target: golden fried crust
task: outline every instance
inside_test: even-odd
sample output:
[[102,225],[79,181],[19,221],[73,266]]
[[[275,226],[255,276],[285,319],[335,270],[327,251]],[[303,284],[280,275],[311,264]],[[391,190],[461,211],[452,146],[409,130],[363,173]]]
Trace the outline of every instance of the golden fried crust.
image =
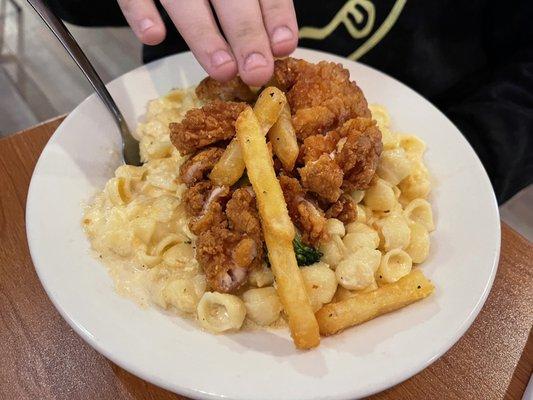
[[246,107],[246,103],[230,102],[224,102],[219,100],[215,100],[202,107],[188,111],[182,121],[178,123],[170,123],[170,138],[174,146],[179,150],[181,154],[189,154],[194,152],[199,149],[217,142],[230,140],[235,134],[235,122],[239,115]]
[[326,241],[328,237],[326,226],[326,220],[322,211],[316,204],[306,197],[306,190],[302,188],[297,179],[282,175],[279,179],[280,183],[292,222],[298,227],[302,234],[302,240],[306,243],[314,245],[322,241]]
[[262,232],[254,195],[251,187],[234,190],[231,200],[228,201],[226,209],[226,213],[231,226],[235,230],[242,233],[246,233],[250,235],[260,237]]
[[190,231],[198,235],[214,226],[226,226],[227,222],[223,208],[229,197],[230,192],[229,187],[221,186],[213,186],[210,181],[202,181],[191,187],[184,193],[184,200],[187,212],[193,217],[189,224]]
[[[253,192],[246,187],[235,191],[227,203],[223,222],[214,224],[207,229],[199,233],[197,244],[197,259],[206,274],[210,288],[222,292],[233,292],[242,286],[246,281],[247,276],[250,270],[260,265],[263,258],[263,246],[260,223]],[[220,203],[216,202],[212,207],[221,210]]]
[[286,57],[288,58],[280,59],[275,61],[274,71],[272,79],[269,85],[273,85],[286,92],[294,85],[300,73],[301,69],[305,68],[308,63],[306,61],[290,57]]
[[[226,208],[226,213],[229,223],[231,229],[242,234],[247,237],[253,240],[254,244],[252,253],[252,261],[245,265],[251,268],[261,265],[263,257],[263,242],[262,231],[254,193],[250,187],[238,189],[233,193],[232,197],[228,202]],[[237,251],[235,251],[233,256],[237,259]],[[252,249],[250,242],[246,248]],[[242,261],[239,265],[243,265]]]
[[317,159],[317,160],[308,162],[304,167],[299,169],[302,185],[310,191],[315,193],[324,199],[331,203],[336,202],[342,193],[341,186],[343,182],[343,172],[335,161],[328,154],[324,154]]
[[212,228],[216,226],[223,227],[227,227],[227,220],[224,214],[223,209],[223,205],[218,202],[214,202],[207,208],[203,214],[195,218],[191,219],[189,226],[190,231],[196,235],[202,235],[202,233],[207,231]]
[[[238,264],[243,259],[235,260],[233,256],[233,251],[240,248],[241,241],[246,240],[245,245],[249,240],[223,226],[215,226],[199,235],[197,241],[196,257],[199,263],[203,267],[210,289],[225,293],[232,292],[236,290],[246,282],[247,274],[247,268]],[[240,254],[241,250],[236,252]]]
[[210,77],[207,77],[200,82],[196,89],[196,94],[198,98],[206,102],[215,100],[230,101],[241,101],[249,103],[255,100],[256,96],[252,90],[238,76],[227,82],[220,82]]
[[190,187],[199,181],[204,179],[208,173],[209,173],[225,151],[221,148],[211,147],[197,153],[180,166],[180,181]]
[[324,135],[321,134],[309,136],[305,138],[301,147],[300,150],[299,158],[305,163],[312,161],[316,161],[321,155],[333,153],[336,149],[340,136],[336,131],[331,131]]
[[317,64],[312,64],[305,61],[290,58],[275,61],[275,66],[273,82],[283,90],[287,91],[287,96],[293,115],[293,123],[298,137],[302,140],[309,136],[324,133],[335,128],[351,118],[371,116],[365,97],[357,85],[349,80],[349,72],[339,64],[323,61]]
[[381,134],[374,121],[367,118],[356,118],[346,121],[338,130],[330,131],[325,135],[315,135],[305,138],[301,147],[299,159],[307,164],[299,170],[303,186],[330,203],[336,202],[343,190],[366,189],[375,173],[382,149]]
[[347,121],[339,131],[341,137],[345,137],[346,141],[339,153],[335,158],[344,173],[343,189],[347,190],[363,190],[368,188],[371,180],[375,173],[382,150],[381,133],[373,120],[364,118],[358,118]]
[[353,200],[349,195],[343,194],[334,204],[329,207],[325,214],[326,218],[335,218],[340,220],[345,224],[355,221],[357,216],[357,210],[355,204]]
[[183,200],[185,204],[188,214],[194,216],[198,216],[202,212],[205,203],[213,187],[212,183],[209,181],[204,181],[198,183],[187,190],[184,194]]

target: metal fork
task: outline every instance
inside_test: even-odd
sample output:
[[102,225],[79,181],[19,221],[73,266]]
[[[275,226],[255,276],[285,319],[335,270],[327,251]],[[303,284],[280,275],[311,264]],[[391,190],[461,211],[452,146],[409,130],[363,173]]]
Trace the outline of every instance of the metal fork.
[[63,23],[47,6],[43,0],[28,0],[28,2],[34,9],[54,34],[81,70],[112,115],[119,129],[122,140],[122,148],[123,158],[126,164],[133,165],[141,165],[139,150],[139,143],[132,135],[128,127],[122,114],[96,71],[76,41]]

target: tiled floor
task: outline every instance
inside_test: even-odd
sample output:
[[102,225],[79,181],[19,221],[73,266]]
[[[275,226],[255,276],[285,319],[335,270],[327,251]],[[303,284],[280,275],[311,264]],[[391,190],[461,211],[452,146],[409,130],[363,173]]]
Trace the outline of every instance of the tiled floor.
[[[32,125],[36,123],[70,111],[91,93],[91,88],[75,65],[52,35],[24,0],[15,0],[22,10],[20,18],[7,0],[0,0],[0,137]],[[72,32],[105,82],[141,65],[140,45],[128,28],[83,28],[68,25]],[[500,208],[503,219],[531,241],[533,241],[533,186],[530,186]],[[4,26],[4,42],[2,47],[2,26]],[[5,6],[5,19],[1,18]],[[22,42],[24,49],[19,49]]]

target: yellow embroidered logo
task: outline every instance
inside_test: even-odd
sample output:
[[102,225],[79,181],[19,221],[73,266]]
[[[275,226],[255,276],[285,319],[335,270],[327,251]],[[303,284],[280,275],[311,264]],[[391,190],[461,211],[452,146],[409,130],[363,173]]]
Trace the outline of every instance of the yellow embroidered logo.
[[365,54],[382,40],[390,30],[396,21],[404,7],[407,0],[397,0],[388,15],[377,29],[374,30],[376,18],[376,10],[374,5],[371,0],[348,0],[327,25],[321,28],[305,26],[300,29],[299,33],[299,37],[303,39],[323,40],[333,33],[342,23],[351,37],[357,40],[367,38],[364,42],[347,57],[352,60],[356,60]]

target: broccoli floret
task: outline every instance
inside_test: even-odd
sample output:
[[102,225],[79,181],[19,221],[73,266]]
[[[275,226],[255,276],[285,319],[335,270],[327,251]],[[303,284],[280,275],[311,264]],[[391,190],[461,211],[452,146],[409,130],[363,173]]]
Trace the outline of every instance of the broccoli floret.
[[[293,241],[293,246],[298,266],[307,266],[315,263],[319,261],[323,254],[317,249],[311,246],[307,245],[302,242],[301,237],[297,234]],[[265,255],[264,260],[268,268],[271,267],[269,258],[268,257],[268,251],[265,247]]]
[[311,246],[304,244],[301,240],[301,238],[298,234],[293,241],[293,245],[298,265],[301,266],[307,266],[318,262],[323,254],[317,249]]

